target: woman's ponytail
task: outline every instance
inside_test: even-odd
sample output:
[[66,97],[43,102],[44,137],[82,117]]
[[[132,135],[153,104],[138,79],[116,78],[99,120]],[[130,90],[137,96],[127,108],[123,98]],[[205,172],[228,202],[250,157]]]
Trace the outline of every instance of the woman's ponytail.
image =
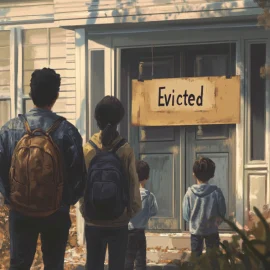
[[103,146],[109,146],[117,136],[117,125],[114,126],[109,123],[102,131],[101,134],[101,141]]

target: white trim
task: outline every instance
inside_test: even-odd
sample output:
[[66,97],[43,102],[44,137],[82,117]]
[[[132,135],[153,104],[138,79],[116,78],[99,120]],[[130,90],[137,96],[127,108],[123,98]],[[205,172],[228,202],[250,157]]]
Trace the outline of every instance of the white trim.
[[268,163],[268,158],[267,149],[267,142],[268,134],[267,132],[268,128],[267,103],[267,98],[269,98],[267,92],[267,79],[266,82],[266,89],[265,104],[266,108],[265,112],[266,114],[265,139],[265,156],[264,160],[252,160],[251,157],[251,89],[250,85],[251,63],[250,55],[251,45],[256,44],[266,44],[266,58],[267,56],[267,38],[256,39],[256,40],[252,38],[253,39],[250,39],[246,40],[244,50],[245,48],[246,69],[245,73],[246,87],[247,91],[246,92],[247,96],[246,100],[247,104],[245,113],[246,117],[245,140],[245,147],[246,151],[245,158],[245,165],[249,165],[252,167],[262,167],[266,164]]
[[[113,35],[112,40],[112,44],[113,48],[130,48],[147,47],[151,47],[152,45],[156,47],[160,46],[183,45],[196,44],[221,43],[235,41],[242,37],[247,39],[251,37],[254,39],[262,39],[266,37],[270,34],[264,30],[259,28],[251,29],[243,29],[231,30],[230,28],[226,29],[217,29],[215,30],[209,29],[205,32],[197,28],[197,29],[190,30],[189,27],[180,29],[174,27],[169,28],[164,32],[160,31],[151,33],[152,32],[147,32],[118,35]],[[97,35],[93,35],[88,33],[89,38],[91,37],[92,40],[98,40],[102,43],[102,36]],[[177,29],[178,29],[179,33],[176,33]],[[151,37],[151,41],[149,40]]]
[[111,65],[110,63],[111,69],[111,95],[115,96],[116,95],[116,91],[115,74],[115,64],[116,52],[112,47],[112,37],[111,40],[110,45],[111,49],[110,47],[111,55]]
[[105,47],[104,52],[104,76],[105,74],[104,78],[105,82],[104,83],[105,87],[105,91],[104,95],[113,95],[113,89],[112,80],[113,82],[112,76],[114,75],[113,68],[114,70],[114,65],[112,65],[112,59],[115,57],[112,57],[113,51],[113,50],[111,47],[112,43],[111,41],[111,37],[108,38],[106,49]]
[[16,113],[16,58],[17,60],[16,53],[16,29],[12,29],[10,32],[10,99],[11,105],[10,103],[11,108],[10,117],[13,118],[15,117]]
[[23,97],[24,95],[23,90],[24,92],[23,85],[23,34],[21,29],[16,29],[17,31],[17,52],[18,50],[17,59],[18,57],[17,66],[17,102],[16,104],[17,110],[16,114],[23,113]]
[[117,98],[121,100],[121,50],[120,48],[116,48],[115,52],[116,56],[115,57],[115,61],[116,61],[114,66],[116,70],[114,72],[116,78],[115,93],[114,93]]
[[[267,180],[266,189],[266,203],[269,204],[270,202],[270,192],[269,188],[270,184],[270,160],[269,162],[270,156],[270,152],[269,154],[270,148],[270,122],[269,124],[270,118],[270,80],[269,76],[266,76],[266,120],[266,128],[265,130],[266,134],[265,153],[265,158],[268,164],[267,169],[267,177],[266,182]],[[267,41],[266,52],[266,66],[267,68],[270,64],[270,52],[269,54],[270,46],[270,41],[269,37]]]
[[245,100],[244,67],[244,43],[242,38],[236,44],[236,75],[240,75],[241,79],[240,108],[240,123],[236,125],[236,163],[235,169],[236,171],[235,180],[236,204],[236,208],[235,206],[236,211],[235,215],[237,223],[243,224],[244,220],[244,161],[244,144],[245,110]]
[[34,21],[31,23],[23,24],[5,25],[0,25],[0,31],[5,30],[11,30],[15,28],[18,29],[26,30],[27,29],[35,29],[48,28],[52,28],[59,27],[58,23],[54,22],[49,23],[45,22]]
[[[87,108],[87,73],[86,58],[87,46],[85,32],[85,28],[75,29],[76,38],[75,42],[76,48],[76,104],[76,125],[82,137],[84,142],[86,141],[87,131],[87,114],[86,116]],[[84,245],[84,221],[79,210],[79,202],[76,206],[76,212],[77,220],[76,218],[77,228],[77,236],[79,245]]]
[[231,29],[229,30],[250,29],[256,29],[256,31],[263,28],[258,26],[257,22],[242,23],[240,22],[236,24],[234,23],[228,23],[226,24],[222,23],[210,24],[204,23],[203,25],[200,21],[200,24],[192,25],[172,25],[170,26],[162,24],[161,23],[155,26],[147,26],[146,24],[142,24],[145,26],[130,25],[124,26],[122,25],[118,26],[110,25],[105,28],[102,26],[90,28],[88,30],[88,34],[97,36],[120,35],[126,35],[144,33],[153,33],[157,32],[162,33],[170,31],[173,32],[186,31],[190,31],[221,30],[226,30]]

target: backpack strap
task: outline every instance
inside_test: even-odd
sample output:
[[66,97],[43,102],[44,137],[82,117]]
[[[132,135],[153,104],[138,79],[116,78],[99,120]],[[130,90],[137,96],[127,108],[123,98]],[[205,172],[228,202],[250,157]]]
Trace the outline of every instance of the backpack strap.
[[91,140],[89,140],[89,144],[97,151],[95,152],[99,152],[102,150],[100,149],[99,149],[97,145]]
[[119,150],[119,148],[123,146],[126,142],[126,141],[123,137],[112,149],[111,151],[115,153]]
[[24,116],[26,115],[20,114],[18,116],[19,118],[23,123],[26,131],[29,135],[33,133],[32,132],[29,124],[26,117]]
[[46,133],[49,134],[50,134],[56,130],[60,125],[62,122],[66,120],[64,117],[59,117],[53,124],[49,129],[47,129]]

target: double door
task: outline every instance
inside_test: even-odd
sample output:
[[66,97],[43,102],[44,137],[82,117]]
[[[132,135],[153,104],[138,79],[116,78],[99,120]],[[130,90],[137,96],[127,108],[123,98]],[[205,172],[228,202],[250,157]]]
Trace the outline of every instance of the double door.
[[[173,231],[188,230],[182,218],[182,203],[183,197],[188,187],[195,183],[192,173],[192,167],[195,159],[200,156],[206,156],[212,159],[216,164],[216,171],[215,176],[210,182],[219,186],[223,191],[226,201],[228,212],[233,214],[235,205],[234,179],[235,171],[235,125],[215,125],[167,127],[131,127],[130,122],[131,100],[131,80],[136,79],[167,78],[201,76],[220,76],[227,75],[228,69],[233,75],[234,71],[233,55],[229,55],[225,45],[219,48],[198,46],[184,47],[168,47],[152,49],[153,48],[136,49],[130,49],[122,52],[121,82],[121,98],[128,112],[121,127],[121,133],[128,137],[135,151],[137,158],[147,161],[151,167],[150,178],[147,188],[155,194],[159,207],[158,215],[149,221],[149,231]],[[228,229],[224,224],[221,229]]]

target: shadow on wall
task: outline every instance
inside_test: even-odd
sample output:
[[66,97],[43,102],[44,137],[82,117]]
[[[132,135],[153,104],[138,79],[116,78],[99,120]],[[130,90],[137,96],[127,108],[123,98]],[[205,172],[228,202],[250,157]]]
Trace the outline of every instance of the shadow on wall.
[[[194,9],[195,4],[187,0],[185,0],[180,4],[176,4],[174,0],[168,0],[164,3],[161,4],[160,0],[153,0],[153,3],[147,5],[140,5],[136,0],[132,0],[128,2],[124,1],[124,4],[122,0],[117,0],[113,7],[112,4],[102,4],[103,1],[97,0],[88,5],[89,18],[87,21],[88,24],[93,25],[95,24],[98,18],[108,18],[108,20],[113,18],[113,24],[122,23],[141,23],[146,22],[146,16],[151,15],[158,15],[162,16],[162,9],[167,10],[169,9],[174,11],[170,13],[164,12],[163,16],[161,20],[164,21],[168,21],[179,20],[178,18],[179,14],[194,12]],[[200,18],[207,18],[223,16],[228,16],[235,13],[232,11],[228,11],[228,9],[234,9],[240,7],[236,1],[222,1],[218,2],[214,1],[212,2],[200,3],[200,10],[195,11],[196,12],[200,13]],[[162,6],[159,10],[155,7]]]
[[9,13],[10,9],[11,8],[1,8],[0,6],[0,30],[3,30],[4,23],[5,24],[10,21],[10,18],[6,16]]

